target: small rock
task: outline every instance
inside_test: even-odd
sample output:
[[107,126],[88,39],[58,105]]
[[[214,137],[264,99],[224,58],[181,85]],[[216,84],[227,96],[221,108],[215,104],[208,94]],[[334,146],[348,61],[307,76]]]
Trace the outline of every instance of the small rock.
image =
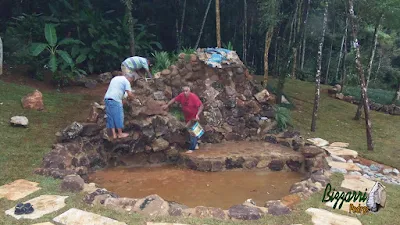
[[61,189],[62,191],[77,192],[82,191],[84,187],[84,180],[78,175],[69,175],[65,177],[64,178],[61,184]]
[[342,168],[336,168],[332,167],[330,171],[333,173],[341,173],[346,174],[347,172],[347,170]]
[[367,174],[363,174],[363,178],[364,177],[368,179],[370,179],[370,176]]
[[342,162],[346,163],[346,160],[343,158],[335,155],[331,155],[331,157],[333,161]]
[[393,170],[394,169],[384,169],[383,172],[384,175],[386,175],[390,174]]
[[353,160],[350,159],[346,162],[349,163],[353,163]]
[[291,212],[289,208],[286,205],[282,204],[282,202],[278,200],[279,201],[270,201],[266,202],[265,207],[268,208],[268,213],[276,216],[288,214]]
[[373,171],[379,171],[380,169],[377,165],[373,164],[370,166],[370,169]]
[[375,178],[376,177],[380,178],[385,176],[384,175],[380,173],[375,174]]
[[392,173],[397,176],[400,174],[399,170],[397,169],[393,169]]
[[261,210],[257,208],[243,205],[236,205],[229,208],[228,212],[230,217],[237,219],[244,220],[257,220],[261,218],[262,214],[263,214]]
[[44,109],[43,98],[42,94],[40,91],[36,90],[35,91],[25,96],[21,101],[24,109],[29,109],[42,110]]
[[353,171],[349,172],[349,175],[355,175],[362,176],[362,174],[360,172],[356,171]]
[[10,119],[10,123],[14,126],[20,126],[27,127],[29,123],[28,119],[24,116],[15,116]]

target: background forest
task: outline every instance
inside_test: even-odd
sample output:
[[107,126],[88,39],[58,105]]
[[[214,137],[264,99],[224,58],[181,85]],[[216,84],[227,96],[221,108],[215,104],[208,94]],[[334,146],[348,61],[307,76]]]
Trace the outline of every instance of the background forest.
[[[158,63],[154,70],[160,70],[175,62],[177,53],[184,51],[192,51],[198,47],[222,47],[235,50],[253,74],[283,78],[288,77],[314,82],[317,69],[319,44],[324,36],[321,55],[321,82],[327,84],[339,83],[345,86],[359,86],[359,80],[355,63],[355,51],[349,18],[349,1],[339,0],[327,1],[295,0],[190,0],[124,0],[112,2],[101,0],[48,0],[26,1],[0,0],[0,35],[3,40],[5,65],[30,65],[31,75],[41,79],[43,68],[50,68],[55,79],[118,70],[122,60],[132,55],[156,57]],[[370,88],[398,91],[400,82],[400,29],[399,0],[358,0],[353,2],[356,18],[357,34],[362,64]],[[278,90],[284,88],[284,79],[280,79]],[[390,96],[387,101],[395,100],[397,96]],[[326,26],[324,26],[324,14],[326,10]],[[360,90],[353,89],[355,96]]]

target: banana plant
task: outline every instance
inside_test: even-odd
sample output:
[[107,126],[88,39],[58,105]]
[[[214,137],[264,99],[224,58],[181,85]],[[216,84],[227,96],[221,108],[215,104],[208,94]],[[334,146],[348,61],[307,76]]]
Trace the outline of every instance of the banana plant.
[[[31,48],[31,53],[33,56],[37,56],[41,54],[46,48],[50,54],[48,65],[53,74],[57,71],[61,64],[57,57],[61,57],[64,61],[64,62],[72,68],[75,66],[75,63],[68,52],[60,49],[59,50],[60,46],[67,45],[76,44],[80,44],[85,45],[81,41],[70,38],[66,38],[60,41],[58,41],[56,30],[54,24],[45,24],[45,30],[44,28],[45,38],[48,43],[32,43]],[[76,63],[80,63],[77,61],[83,57],[78,57]]]

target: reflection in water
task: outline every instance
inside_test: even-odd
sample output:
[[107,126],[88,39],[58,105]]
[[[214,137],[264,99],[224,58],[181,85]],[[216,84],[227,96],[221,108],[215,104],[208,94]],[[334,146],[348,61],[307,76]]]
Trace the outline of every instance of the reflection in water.
[[289,194],[289,190],[292,184],[301,180],[302,174],[291,172],[242,171],[206,172],[202,172],[179,168],[174,166],[162,166],[160,167],[136,168],[116,168],[99,171],[90,175],[90,181],[94,182],[102,187],[123,197],[138,198],[142,198],[152,194],[157,194],[164,199],[170,201],[174,201],[191,207],[200,206],[218,207],[226,209],[234,205],[243,203],[245,200],[250,198],[254,200],[258,206],[264,206],[264,203],[269,200],[277,200],[284,196]]

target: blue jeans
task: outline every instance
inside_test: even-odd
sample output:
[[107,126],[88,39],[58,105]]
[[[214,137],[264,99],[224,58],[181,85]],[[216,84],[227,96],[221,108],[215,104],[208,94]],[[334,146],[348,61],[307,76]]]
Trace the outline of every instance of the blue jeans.
[[189,150],[195,150],[195,149],[197,145],[197,139],[198,141],[197,137],[195,137],[191,135],[190,136],[190,143]]
[[109,128],[113,128],[122,129],[123,127],[124,116],[122,103],[112,100],[105,100],[105,106],[107,118],[107,122],[106,127]]

